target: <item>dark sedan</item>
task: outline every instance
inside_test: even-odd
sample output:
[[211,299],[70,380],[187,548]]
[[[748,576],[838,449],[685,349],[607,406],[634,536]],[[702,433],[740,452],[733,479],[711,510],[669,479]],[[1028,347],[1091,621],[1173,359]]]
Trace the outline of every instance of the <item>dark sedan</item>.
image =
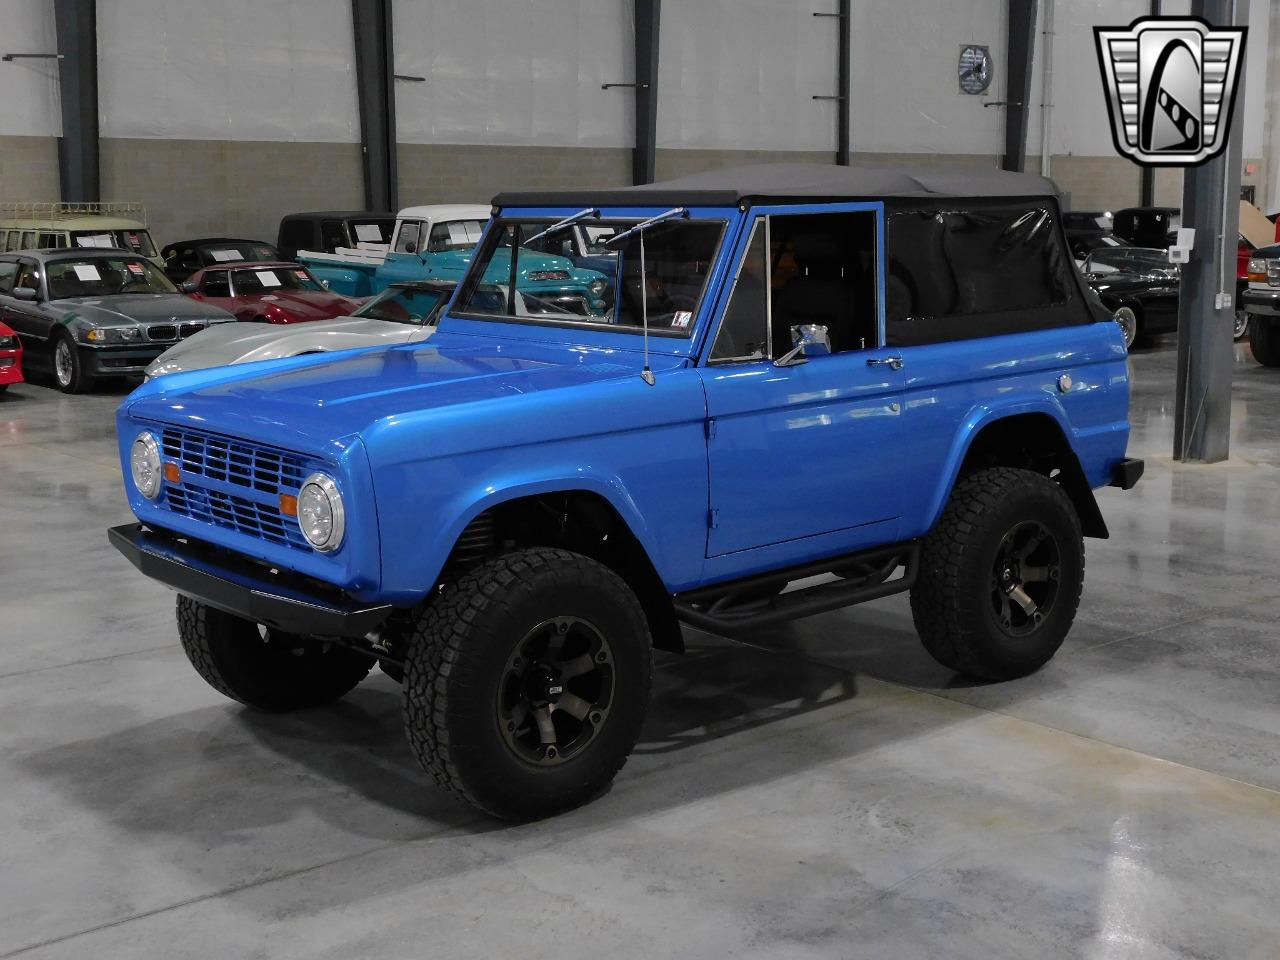
[[1108,309],[1113,311],[1124,332],[1126,345],[1131,346],[1145,335],[1177,329],[1179,274],[1177,266],[1169,263],[1166,249],[1131,247],[1107,247],[1094,250],[1085,258],[1082,267],[1086,280]]

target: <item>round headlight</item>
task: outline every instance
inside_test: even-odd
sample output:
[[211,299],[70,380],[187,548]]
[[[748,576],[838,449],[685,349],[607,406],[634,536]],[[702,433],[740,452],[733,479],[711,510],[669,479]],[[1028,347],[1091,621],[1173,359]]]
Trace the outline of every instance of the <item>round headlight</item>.
[[593,295],[598,296],[603,294],[607,286],[606,281],[602,278],[598,278],[590,283],[589,289]]
[[337,549],[343,538],[345,527],[345,513],[342,498],[335,482],[329,477],[321,473],[314,473],[305,480],[298,495],[297,507],[299,527],[305,539],[317,550],[327,552]]
[[145,431],[136,438],[131,448],[130,465],[133,482],[140,493],[148,499],[155,499],[159,494],[161,486],[161,458],[158,445],[153,435]]

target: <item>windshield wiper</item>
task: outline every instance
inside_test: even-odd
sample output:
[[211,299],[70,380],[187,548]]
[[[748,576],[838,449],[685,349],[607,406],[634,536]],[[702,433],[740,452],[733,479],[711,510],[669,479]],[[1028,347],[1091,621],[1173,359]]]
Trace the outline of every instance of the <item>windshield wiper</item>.
[[635,225],[626,231],[612,236],[604,242],[604,246],[611,246],[620,242],[655,225],[673,219],[689,217],[689,210],[683,207],[672,209]]
[[587,208],[576,213],[567,218],[553,224],[542,231],[523,241],[524,244],[528,244],[564,229],[586,218],[600,216],[599,210],[595,208]]

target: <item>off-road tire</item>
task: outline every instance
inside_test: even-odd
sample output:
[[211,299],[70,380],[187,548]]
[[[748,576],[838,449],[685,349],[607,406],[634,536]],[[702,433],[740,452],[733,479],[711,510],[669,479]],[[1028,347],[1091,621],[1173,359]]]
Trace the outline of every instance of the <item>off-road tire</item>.
[[204,680],[225,696],[264,711],[281,712],[322,705],[345,695],[368,675],[375,658],[340,645],[271,630],[261,631],[257,624],[223,612],[180,594],[176,608],[181,643],[189,660]]
[[1270,318],[1255,316],[1250,324],[1248,336],[1251,350],[1255,359],[1259,364],[1269,367],[1280,367],[1280,321]]
[[[983,680],[1007,680],[1030,674],[1045,664],[1061,646],[1074,620],[1083,584],[1084,552],[1080,521],[1070,499],[1059,484],[1044,475],[1025,469],[998,467],[972,473],[957,484],[939,521],[923,541],[919,574],[910,596],[914,623],[925,648],[940,664],[963,674]],[[1055,597],[1042,622],[1027,636],[1014,636],[1002,626],[992,601],[992,576],[1001,545],[1010,531],[1025,523],[1040,523],[1055,541],[1059,557]]]
[[[625,763],[638,738],[649,700],[653,667],[652,643],[645,615],[633,592],[615,572],[591,559],[559,548],[519,549],[468,570],[442,588],[419,617],[405,656],[404,717],[407,736],[418,759],[438,784],[472,806],[502,820],[525,821],[553,815],[593,799],[605,789]],[[554,766],[541,766],[515,753],[499,726],[498,698],[512,651],[535,625],[558,616],[593,622],[612,647],[612,698],[605,721],[582,752]]]
[[[64,393],[71,394],[84,393],[91,389],[94,381],[85,368],[85,359],[74,339],[66,333],[59,333],[52,340],[50,361],[55,385]],[[62,368],[65,372],[60,372],[61,361],[59,354],[65,350],[66,367]]]

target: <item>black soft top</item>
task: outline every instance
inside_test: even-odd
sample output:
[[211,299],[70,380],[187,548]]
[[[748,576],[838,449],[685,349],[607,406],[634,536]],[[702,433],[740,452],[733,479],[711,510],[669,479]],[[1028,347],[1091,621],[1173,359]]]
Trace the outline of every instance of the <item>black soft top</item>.
[[1060,193],[1054,181],[1034,174],[955,166],[910,167],[848,167],[824,164],[781,163],[718,169],[663,182],[637,186],[588,189],[501,192],[492,200],[499,207],[609,206],[731,206],[777,202],[819,202],[895,198],[960,197],[1033,197],[1056,196]]
[[380,219],[395,220],[397,215],[393,212],[377,211],[311,211],[285,215],[281,220],[298,220],[331,219],[345,220],[356,219]]

